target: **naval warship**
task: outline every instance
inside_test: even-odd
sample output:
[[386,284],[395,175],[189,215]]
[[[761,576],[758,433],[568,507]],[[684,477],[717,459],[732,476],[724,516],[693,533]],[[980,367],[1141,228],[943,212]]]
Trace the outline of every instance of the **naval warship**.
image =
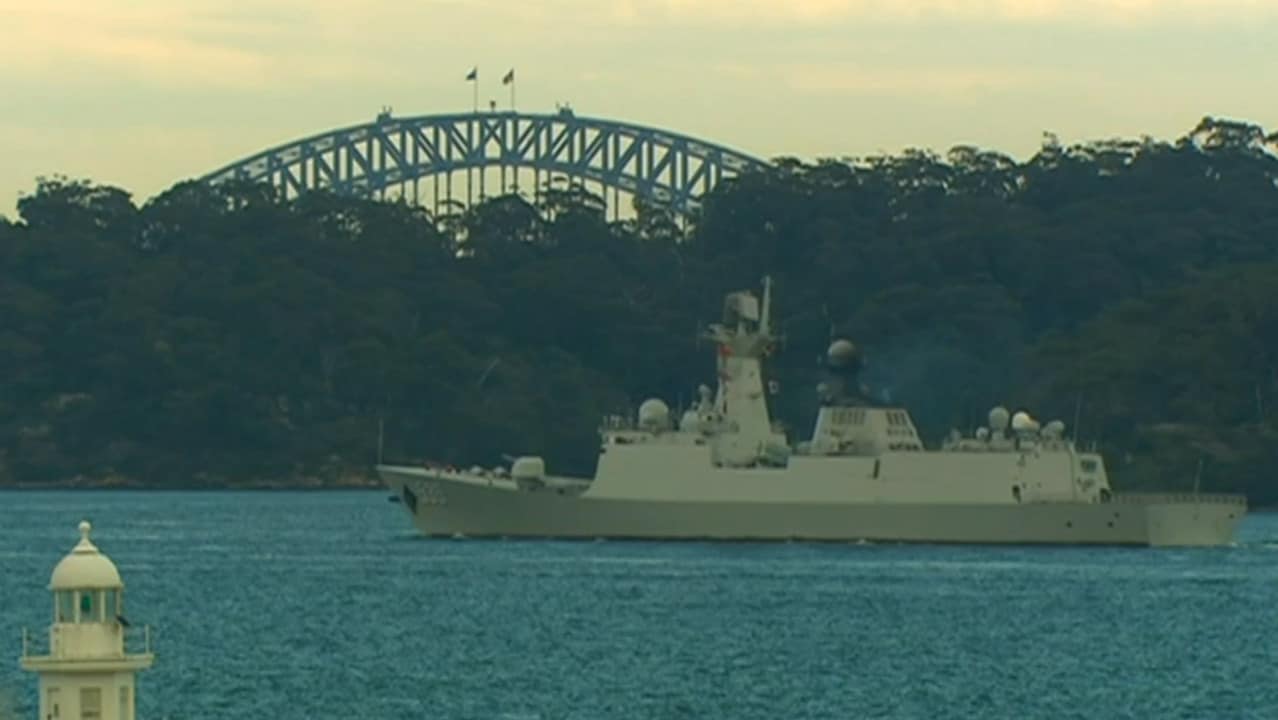
[[938,448],[925,448],[907,409],[872,402],[856,378],[862,364],[859,351],[847,338],[833,341],[823,358],[827,379],[818,386],[820,405],[811,438],[792,445],[769,413],[764,361],[779,343],[771,323],[772,284],[765,278],[761,297],[748,290],[726,295],[722,323],[713,324],[702,334],[714,346],[718,388],[698,387],[699,401],[674,421],[666,403],[656,398],[644,401],[633,418],[611,416],[602,423],[596,476],[581,478],[549,474],[541,456],[513,457],[507,467],[461,469],[439,465],[378,465],[378,473],[424,535],[428,536],[833,541],[1180,546],[1228,545],[1246,509],[1245,496],[1201,493],[1118,493],[1111,490],[1102,456],[1079,449],[1059,420],[1041,424],[1025,411],[990,410],[987,425],[966,436],[954,431]]

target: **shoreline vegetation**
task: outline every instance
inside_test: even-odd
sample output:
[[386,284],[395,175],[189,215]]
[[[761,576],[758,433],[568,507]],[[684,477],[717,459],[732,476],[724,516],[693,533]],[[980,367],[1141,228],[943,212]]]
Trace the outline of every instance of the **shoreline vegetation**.
[[773,276],[784,345],[766,369],[779,386],[770,408],[794,441],[810,434],[820,373],[814,358],[838,335],[859,344],[867,361],[863,379],[879,402],[907,407],[932,448],[953,429],[972,433],[996,404],[1065,422],[1082,446],[1101,450],[1116,489],[1245,493],[1254,506],[1278,504],[1278,135],[1245,122],[1205,118],[1179,139],[1114,139],[1066,145],[1047,133],[1038,152],[1023,161],[975,146],[813,162],[778,157],[769,169],[720,182],[688,222],[640,199],[617,219],[600,196],[562,176],[525,192],[427,208],[316,192],[290,199],[266,185],[181,183],[139,206],[126,190],[82,180],[41,177],[11,219],[0,216],[0,487],[307,488],[378,486],[369,457],[491,467],[510,455],[539,454],[555,474],[593,475],[600,417],[631,413],[648,397],[663,397],[677,412],[715,372],[696,330],[718,317],[723,294]]
[[38,482],[0,481],[0,491],[47,490],[106,490],[137,491],[175,490],[240,491],[325,490],[366,490],[385,489],[385,484],[371,471],[365,475],[351,473],[339,478],[298,477],[278,479],[255,479],[244,481],[216,477],[164,483],[144,482],[129,478],[115,476],[101,477],[77,477],[49,482]]

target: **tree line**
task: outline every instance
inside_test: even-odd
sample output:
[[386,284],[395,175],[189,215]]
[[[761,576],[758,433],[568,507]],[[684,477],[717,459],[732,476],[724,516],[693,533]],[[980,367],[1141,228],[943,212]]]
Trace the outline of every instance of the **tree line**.
[[976,147],[815,161],[779,157],[769,169],[722,182],[687,224],[655,205],[638,202],[631,217],[610,222],[601,198],[570,182],[431,212],[418,207],[314,192],[291,200],[264,185],[182,183],[139,206],[124,189],[64,178],[44,178],[18,202],[18,217],[0,226],[0,483],[33,485],[75,482],[158,486],[334,484],[368,478],[379,447],[387,460],[492,465],[511,453],[540,452],[554,471],[590,474],[596,458],[595,430],[603,414],[632,411],[646,396],[691,403],[697,383],[714,381],[711,352],[695,340],[699,326],[717,318],[723,293],[773,277],[784,344],[768,370],[782,387],[772,406],[795,440],[810,432],[816,409],[817,357],[833,336],[850,337],[866,352],[865,380],[880,399],[909,407],[926,439],[976,427],[996,403],[1079,424],[1079,439],[1104,451],[1118,486],[1191,488],[1201,460],[1203,488],[1246,492],[1254,504],[1278,502],[1278,135],[1248,123],[1207,118],[1178,140],[1108,140],[1065,146],[1052,136],[1026,161]]

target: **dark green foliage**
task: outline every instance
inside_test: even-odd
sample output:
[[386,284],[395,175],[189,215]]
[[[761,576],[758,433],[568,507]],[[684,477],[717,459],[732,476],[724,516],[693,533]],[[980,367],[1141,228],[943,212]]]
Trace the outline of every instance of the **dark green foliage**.
[[35,483],[112,478],[157,485],[338,479],[343,473],[367,473],[384,419],[386,459],[492,464],[506,454],[540,451],[559,472],[590,473],[595,459],[594,430],[602,413],[629,412],[648,395],[688,403],[697,383],[714,381],[709,349],[694,342],[697,328],[717,316],[722,293],[774,275],[786,345],[771,369],[784,390],[774,408],[797,437],[808,433],[815,409],[816,364],[832,333],[847,333],[867,350],[866,379],[878,395],[909,406],[927,437],[980,424],[990,406],[1001,403],[1072,422],[1080,406],[1081,438],[1106,450],[1117,484],[1189,487],[1203,458],[1203,487],[1246,490],[1256,503],[1278,501],[1278,186],[1277,137],[1245,123],[1207,119],[1177,142],[1111,140],[1064,148],[1049,134],[1040,152],[1025,162],[973,147],[854,160],[778,161],[774,169],[722,184],[688,229],[659,208],[640,203],[634,218],[608,223],[601,199],[558,179],[532,203],[515,194],[431,216],[418,208],[318,194],[288,201],[266,186],[180,184],[138,209],[121,189],[47,179],[19,203],[20,220],[0,224],[0,481]]
[[1086,437],[1096,438],[1112,458],[1119,461],[1116,470],[1130,485],[1192,488],[1198,460],[1204,460],[1204,485],[1241,491],[1268,504],[1278,498],[1273,474],[1278,466],[1278,311],[1278,262],[1227,266],[1189,284],[1126,301],[1085,324],[1076,334],[1048,337],[1035,349],[1032,363],[1047,381],[1035,388],[1044,403],[1063,411],[1069,396],[1081,400]]

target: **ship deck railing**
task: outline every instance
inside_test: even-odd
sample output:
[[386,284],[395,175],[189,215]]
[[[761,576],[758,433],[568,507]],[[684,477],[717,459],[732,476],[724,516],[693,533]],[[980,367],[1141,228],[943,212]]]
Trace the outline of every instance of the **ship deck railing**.
[[[1147,505],[1172,504],[1246,505],[1246,496],[1241,494],[1180,492],[1126,492],[1112,494],[1109,500],[1100,500],[1100,504]],[[1088,501],[1076,498],[1064,497],[1051,497],[1047,498],[1036,498],[1026,502],[1032,504],[1070,504]]]
[[1227,504],[1246,505],[1246,496],[1241,494],[1183,492],[1125,492],[1113,494],[1110,503],[1133,504],[1152,504],[1175,503],[1206,504]]

